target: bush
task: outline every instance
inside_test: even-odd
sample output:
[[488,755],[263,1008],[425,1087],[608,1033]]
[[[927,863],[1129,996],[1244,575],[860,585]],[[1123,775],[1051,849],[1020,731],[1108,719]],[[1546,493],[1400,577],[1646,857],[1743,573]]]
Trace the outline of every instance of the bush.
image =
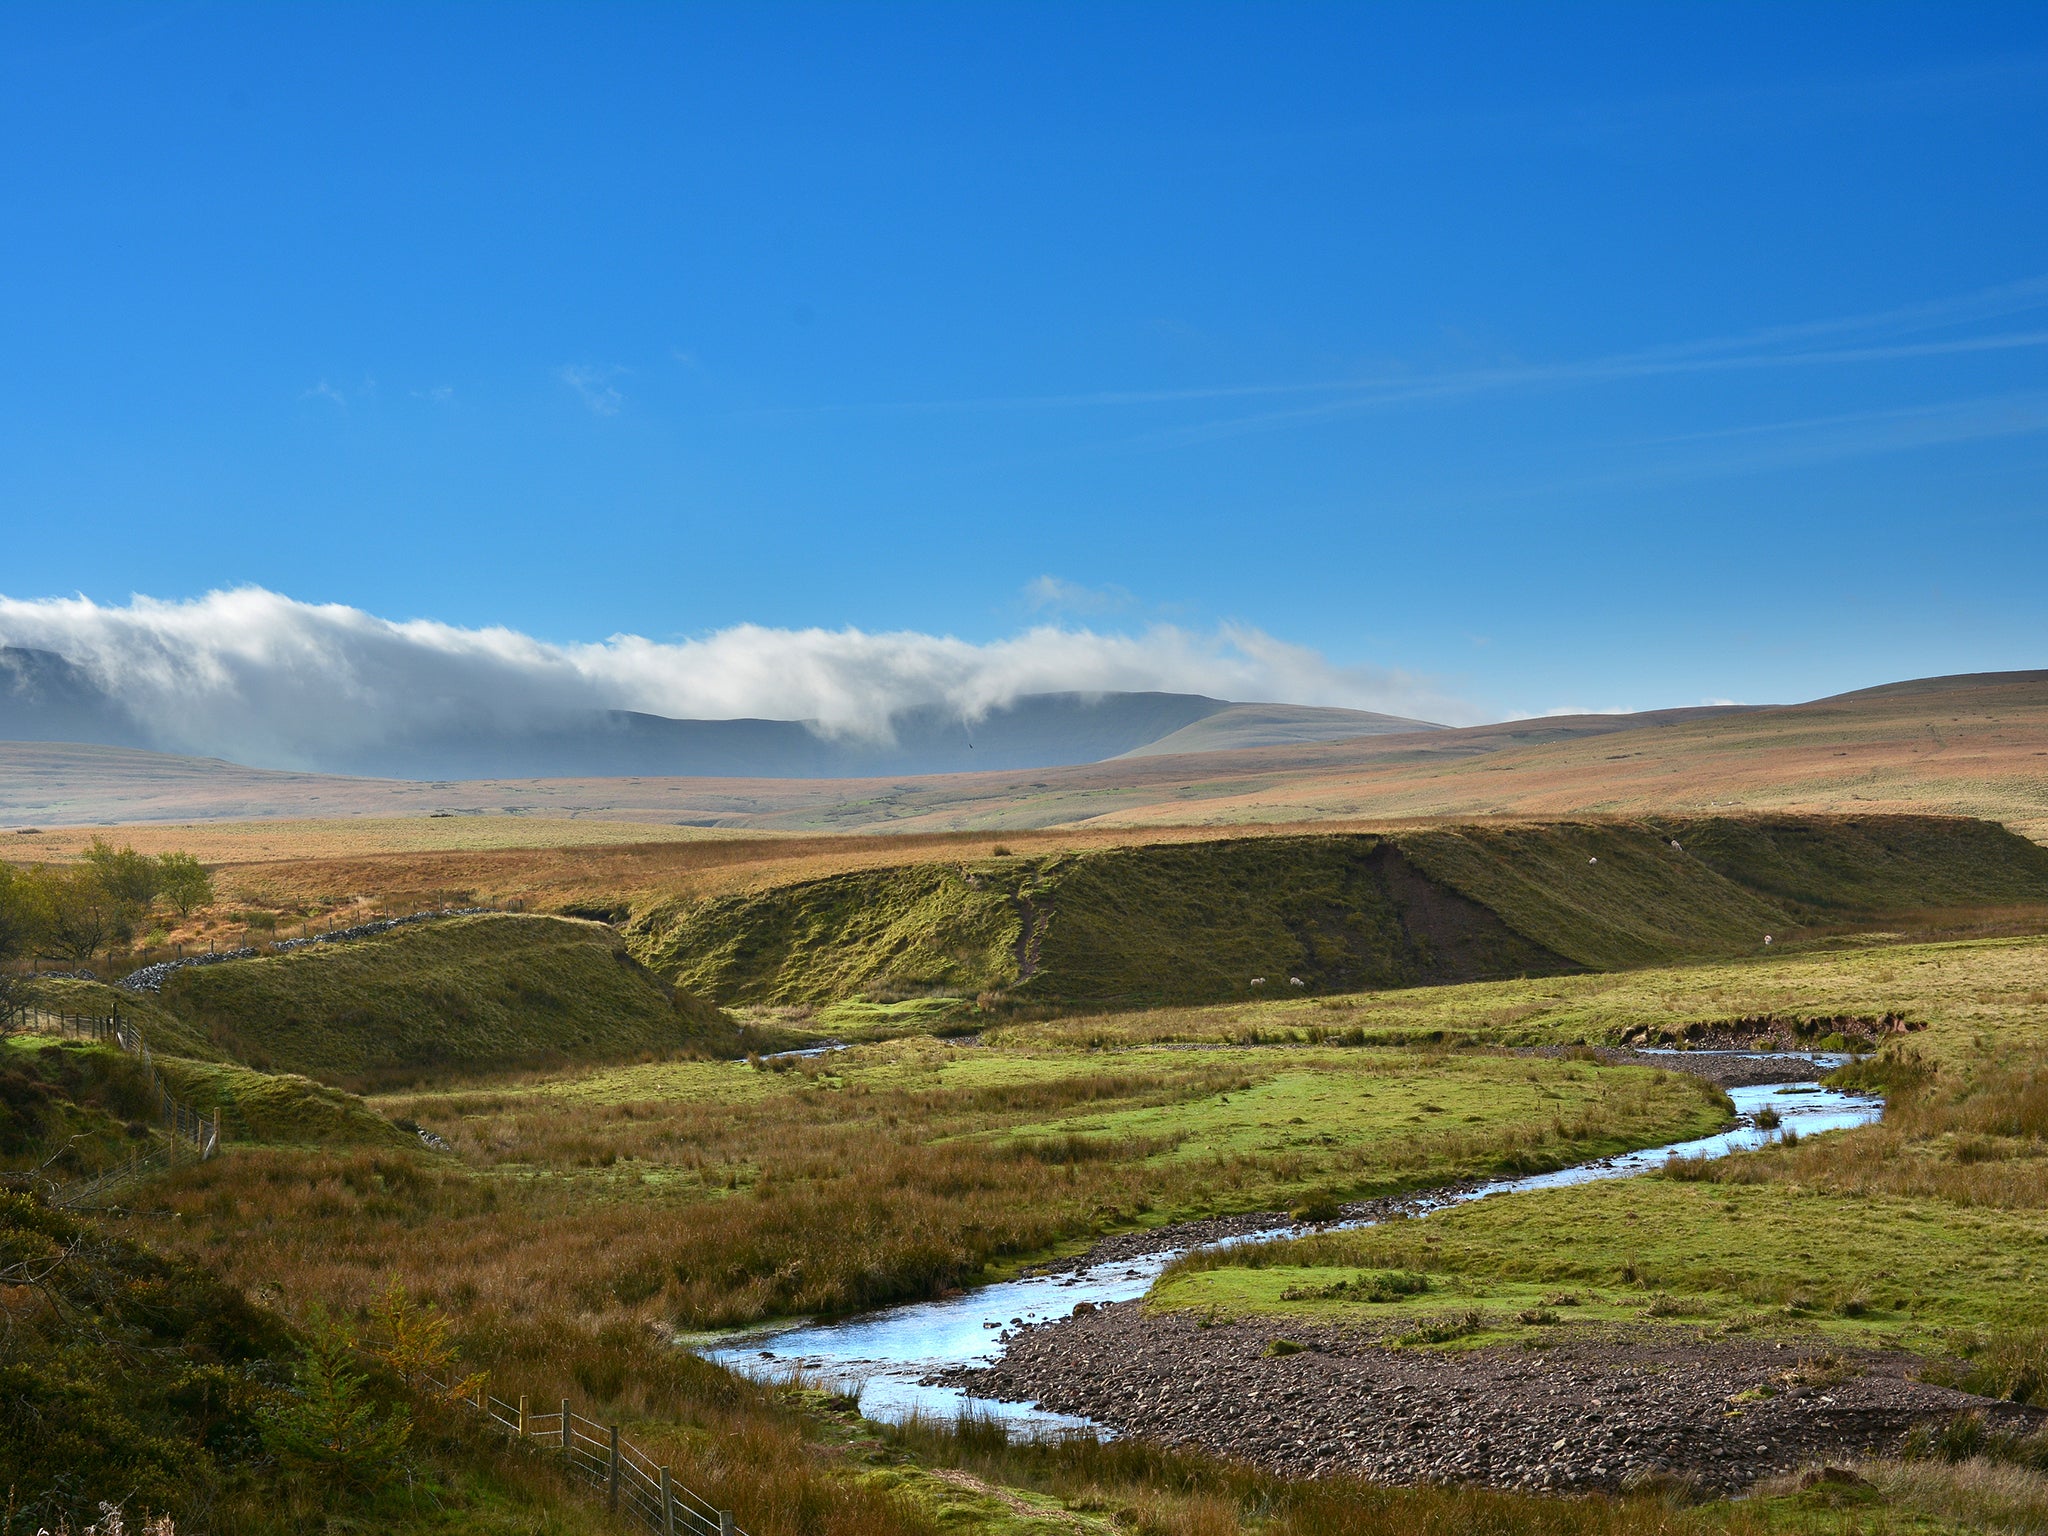
[[344,1496],[373,1495],[393,1482],[402,1470],[399,1458],[411,1437],[411,1419],[403,1408],[384,1409],[371,1397],[367,1379],[354,1365],[358,1341],[352,1330],[316,1308],[296,1371],[292,1396],[263,1418],[263,1443],[280,1462],[324,1492]]
[[1926,1378],[1978,1395],[2038,1406],[2048,1406],[2048,1326],[1985,1334],[1968,1342],[1964,1361],[1931,1369]]

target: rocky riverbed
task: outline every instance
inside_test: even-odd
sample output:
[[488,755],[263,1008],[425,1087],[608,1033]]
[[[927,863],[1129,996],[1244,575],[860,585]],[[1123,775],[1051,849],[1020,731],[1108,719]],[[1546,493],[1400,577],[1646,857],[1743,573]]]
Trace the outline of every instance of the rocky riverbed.
[[[1028,1266],[1025,1274],[1062,1274],[1166,1252],[1174,1252],[1263,1233],[1279,1234],[1298,1225],[1288,1213],[1275,1210],[1185,1221],[1153,1228],[1113,1234],[1099,1240],[1081,1254]],[[1470,1179],[1411,1192],[1344,1203],[1336,1208],[1335,1223],[1374,1222],[1419,1215],[1485,1186],[1487,1180]]]
[[[1185,1313],[1149,1314],[1132,1301],[1016,1332],[998,1363],[941,1377],[982,1397],[1029,1402],[1167,1442],[1198,1445],[1294,1476],[1359,1474],[1390,1483],[1451,1482],[1535,1490],[1614,1489],[1650,1484],[1721,1494],[1818,1462],[1893,1451],[1913,1426],[1975,1408],[1996,1424],[2031,1428],[2048,1415],[1915,1381],[1911,1356],[1871,1351],[1832,1351],[1764,1339],[1702,1338],[1695,1330],[1646,1326],[1618,1331],[1564,1324],[1544,1334],[1539,1348],[1505,1346],[1449,1351],[1392,1346],[1389,1331],[1250,1319],[1210,1326]],[[1266,1349],[1280,1337],[1306,1348],[1274,1357]]]
[[1637,1065],[1696,1076],[1726,1088],[1797,1082],[1815,1078],[1818,1070],[1812,1061],[1794,1055],[1781,1056],[1738,1054],[1747,1047],[1731,1046],[1717,1050],[1649,1051],[1625,1047],[1548,1046],[1525,1048],[1516,1053],[1549,1058],[1594,1056],[1603,1064]]

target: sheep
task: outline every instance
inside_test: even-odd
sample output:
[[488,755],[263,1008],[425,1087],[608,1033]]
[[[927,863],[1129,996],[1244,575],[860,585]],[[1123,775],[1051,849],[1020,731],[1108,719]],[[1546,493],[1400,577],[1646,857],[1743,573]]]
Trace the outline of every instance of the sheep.
[[1289,981],[1290,986],[1297,988],[1301,988],[1305,985],[1304,981],[1299,976],[1290,976]]
[[1267,978],[1263,976],[1259,976],[1251,979],[1249,985],[1252,987],[1258,987],[1263,986],[1266,982]]

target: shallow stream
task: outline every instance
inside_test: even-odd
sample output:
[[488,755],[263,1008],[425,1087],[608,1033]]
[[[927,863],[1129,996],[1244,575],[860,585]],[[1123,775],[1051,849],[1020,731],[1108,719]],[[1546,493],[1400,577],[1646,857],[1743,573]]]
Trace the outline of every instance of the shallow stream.
[[[781,1380],[799,1372],[810,1383],[861,1389],[861,1412],[874,1420],[898,1420],[914,1415],[950,1420],[964,1411],[1040,1430],[1093,1427],[1088,1421],[1021,1404],[974,1397],[956,1387],[926,1384],[924,1379],[949,1368],[989,1364],[1001,1355],[1010,1328],[1064,1318],[1082,1301],[1099,1305],[1142,1297],[1163,1267],[1185,1249],[1174,1249],[1058,1274],[1030,1276],[984,1286],[940,1300],[901,1305],[825,1323],[798,1323],[732,1336],[698,1348],[705,1357],[755,1379]],[[1759,1147],[1793,1130],[1803,1136],[1870,1123],[1884,1112],[1881,1099],[1829,1090],[1807,1081],[1728,1089],[1741,1121],[1728,1131],[1531,1176],[1502,1179],[1444,1197],[1437,1208],[1496,1195],[1626,1177],[1660,1167],[1669,1157],[1717,1157]],[[1754,1116],[1767,1105],[1781,1117],[1776,1130],[1758,1129]],[[1270,1240],[1296,1229],[1276,1228],[1217,1244]],[[1819,1076],[1848,1058],[1838,1056],[1808,1056]]]

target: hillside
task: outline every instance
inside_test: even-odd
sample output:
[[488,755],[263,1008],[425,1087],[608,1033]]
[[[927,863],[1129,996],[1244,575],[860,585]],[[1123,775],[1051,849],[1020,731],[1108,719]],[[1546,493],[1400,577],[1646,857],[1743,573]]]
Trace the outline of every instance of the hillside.
[[[2048,839],[2048,673],[2024,672],[1917,680],[1804,704],[1524,720],[1455,730],[1399,731],[1303,742],[1285,706],[1229,706],[1106,761],[1030,769],[869,778],[606,778],[416,782],[280,773],[116,749],[25,743],[0,744],[0,825],[79,829],[97,823],[188,823],[175,841],[202,850],[218,835],[223,859],[289,857],[315,826],[278,840],[251,826],[207,831],[208,822],[326,818],[330,843],[368,818],[435,818],[433,835],[384,828],[368,834],[386,845],[459,847],[593,843],[592,821],[613,824],[610,842],[698,836],[700,829],[815,832],[1007,831],[1070,826],[1243,826],[1368,819],[1724,812],[1734,810],[1934,812],[1987,817]],[[83,843],[86,830],[20,839],[18,857],[60,854]],[[1329,730],[1349,729],[1340,712],[1326,712]]]
[[1775,818],[1479,826],[1157,844],[859,870],[759,892],[658,904],[635,919],[628,938],[649,966],[725,1003],[820,1004],[938,994],[1071,1006],[1182,1003],[1248,997],[1260,986],[1330,993],[1754,953],[1813,924],[1853,924],[1899,910],[2048,902],[2048,852],[1991,824],[1951,818]]
[[[1281,705],[1238,705],[1196,694],[1111,691],[1022,694],[976,711],[937,702],[899,710],[857,732],[830,728],[813,719],[679,719],[628,710],[537,709],[529,718],[455,706],[387,738],[311,745],[289,767],[314,766],[324,774],[387,776],[399,780],[624,776],[816,778],[910,775],[1042,767],[1101,761],[1162,741],[1218,714],[1235,717],[1203,740],[1212,748],[1269,740],[1341,740],[1363,733],[1432,729],[1424,722],[1349,710]],[[79,666],[54,653],[0,645],[0,741],[136,750],[166,745]],[[1284,717],[1285,731],[1273,735],[1274,710]]]
[[155,1004],[223,1056],[267,1072],[290,1072],[353,1088],[414,1082],[429,1074],[476,1073],[696,1049],[733,1050],[734,1032],[716,1010],[687,992],[672,991],[636,963],[611,931],[599,924],[555,918],[495,915],[424,924],[370,938],[176,972],[167,980]]

